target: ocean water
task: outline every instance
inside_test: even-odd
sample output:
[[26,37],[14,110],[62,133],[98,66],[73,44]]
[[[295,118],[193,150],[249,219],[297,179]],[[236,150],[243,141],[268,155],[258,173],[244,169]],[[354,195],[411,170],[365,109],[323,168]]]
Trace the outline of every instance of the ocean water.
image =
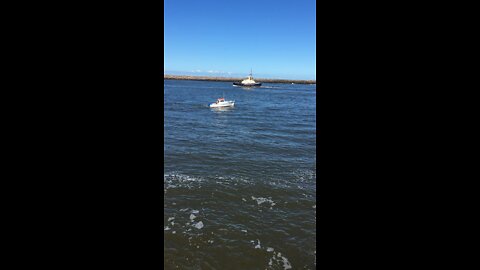
[[[224,82],[188,81],[164,80],[164,269],[315,269],[316,263],[316,85],[265,84],[260,88],[246,89]],[[236,100],[235,107],[231,109],[210,109],[207,105],[224,95],[227,100]]]

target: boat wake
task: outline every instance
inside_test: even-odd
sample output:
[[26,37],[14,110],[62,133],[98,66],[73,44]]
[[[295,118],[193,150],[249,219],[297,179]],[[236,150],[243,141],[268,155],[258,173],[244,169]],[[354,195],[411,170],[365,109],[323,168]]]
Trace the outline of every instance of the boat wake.
[[210,107],[211,111],[218,112],[222,112],[233,111],[234,109],[234,107]]
[[259,88],[272,89],[280,89],[283,87],[277,86],[262,86]]

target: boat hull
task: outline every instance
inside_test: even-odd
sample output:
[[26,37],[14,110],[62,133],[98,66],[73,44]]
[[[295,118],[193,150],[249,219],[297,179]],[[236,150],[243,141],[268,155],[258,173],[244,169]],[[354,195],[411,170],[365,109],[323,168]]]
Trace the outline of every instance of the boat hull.
[[223,102],[221,103],[213,103],[208,106],[211,108],[219,108],[228,107],[232,107],[234,106],[234,102]]
[[243,84],[240,82],[235,82],[232,84],[236,86],[249,87],[256,87],[261,86],[261,83],[249,84]]

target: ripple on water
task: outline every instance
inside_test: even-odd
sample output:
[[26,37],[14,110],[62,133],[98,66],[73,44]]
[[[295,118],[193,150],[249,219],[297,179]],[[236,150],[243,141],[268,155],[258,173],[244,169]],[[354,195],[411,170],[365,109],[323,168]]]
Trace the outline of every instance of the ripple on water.
[[[277,190],[271,188],[271,182],[255,182],[255,180],[242,177],[224,176],[217,175],[204,177],[199,177],[177,172],[164,174],[164,183],[167,191],[165,195],[165,209],[164,229],[166,252],[172,247],[181,247],[190,255],[180,260],[174,256],[169,257],[170,262],[181,267],[192,267],[203,260],[208,261],[211,267],[220,268],[226,267],[217,258],[228,250],[230,259],[242,260],[248,249],[258,250],[256,256],[255,263],[251,262],[251,270],[260,267],[271,269],[290,269],[295,265],[303,265],[315,248],[315,243],[310,240],[315,237],[315,221],[313,217],[316,212],[315,196],[311,197],[304,196],[307,191],[297,185],[315,180],[315,174],[307,170],[296,170],[291,172],[290,180],[276,179]],[[282,252],[285,246],[284,241],[295,242],[303,247],[297,250],[290,248]],[[259,264],[263,260],[263,267]],[[315,261],[311,259],[313,266]],[[234,267],[228,269],[240,269]]]
[[[232,87],[231,83],[218,82],[170,81],[164,81],[164,172],[164,222],[163,226],[165,269],[314,269],[316,264],[316,201],[316,169],[315,164],[316,142],[316,86],[276,84],[264,84],[262,88],[248,90]],[[237,100],[234,110],[222,111],[210,110],[207,105],[223,94],[229,98]]]

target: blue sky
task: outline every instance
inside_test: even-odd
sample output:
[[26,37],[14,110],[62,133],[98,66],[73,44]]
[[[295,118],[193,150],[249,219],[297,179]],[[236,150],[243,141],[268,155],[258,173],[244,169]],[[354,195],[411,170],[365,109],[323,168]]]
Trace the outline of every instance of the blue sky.
[[164,0],[164,73],[169,74],[182,74],[224,76],[247,76],[252,67],[254,77],[296,79],[316,79],[316,5],[315,0],[255,0],[236,1],[223,0]]

